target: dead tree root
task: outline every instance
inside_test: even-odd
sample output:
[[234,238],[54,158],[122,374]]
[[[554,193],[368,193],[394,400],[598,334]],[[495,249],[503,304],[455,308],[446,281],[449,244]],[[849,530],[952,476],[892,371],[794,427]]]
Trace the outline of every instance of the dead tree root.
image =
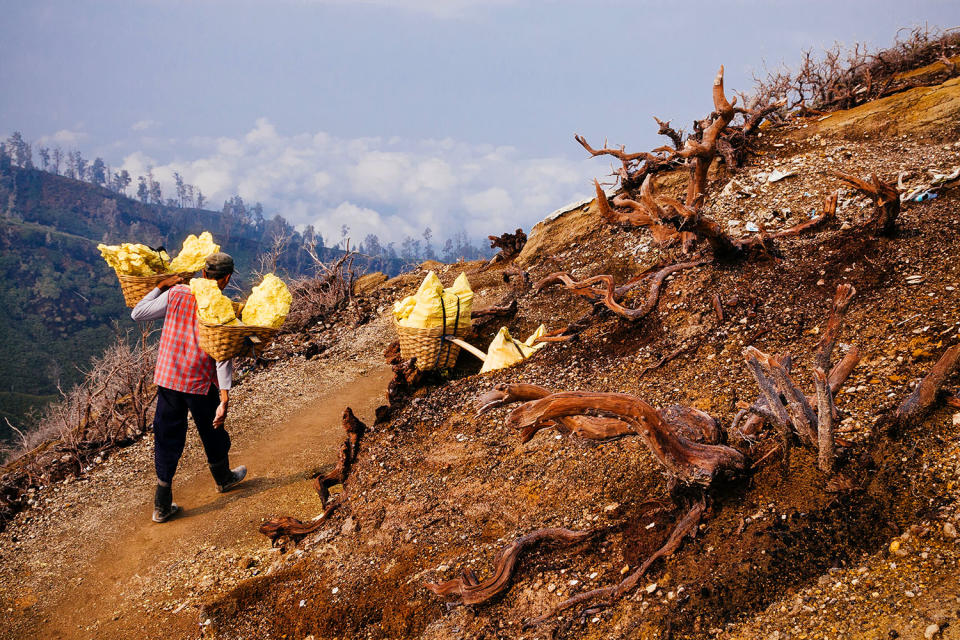
[[521,429],[572,416],[584,416],[614,418],[627,424],[632,432],[640,437],[653,455],[677,481],[683,484],[709,486],[717,476],[736,473],[745,469],[746,459],[738,450],[718,444],[702,444],[677,433],[652,406],[632,395],[616,393],[562,392],[528,402],[513,411],[508,418],[508,425]]
[[270,539],[273,545],[282,537],[286,536],[296,542],[319,529],[345,500],[345,491],[331,501],[328,489],[338,485],[345,485],[351,466],[357,458],[360,442],[366,430],[366,425],[355,417],[351,409],[347,407],[342,414],[342,424],[347,436],[341,446],[337,464],[331,471],[324,475],[315,477],[312,483],[325,509],[319,517],[308,523],[304,523],[296,518],[285,516],[268,520],[260,526],[259,531]]
[[[619,303],[615,299],[616,290],[614,286],[613,277],[609,275],[599,275],[580,281],[576,281],[566,272],[557,272],[550,274],[539,281],[534,286],[534,292],[539,293],[542,289],[555,284],[562,284],[568,289],[594,302],[601,302],[613,312],[634,322],[645,317],[656,308],[664,280],[670,275],[681,270],[705,264],[708,260],[698,260],[693,262],[678,263],[663,268],[653,276],[646,301],[640,307],[633,309],[628,308]],[[599,283],[603,285],[603,289],[593,286]]]
[[464,604],[469,605],[483,603],[506,590],[509,586],[521,555],[529,549],[544,544],[557,544],[565,547],[584,542],[593,536],[595,532],[585,531],[574,531],[563,528],[548,528],[535,531],[516,539],[500,551],[495,558],[493,574],[481,583],[471,569],[464,569],[460,577],[443,583],[425,583],[425,587],[435,594],[440,596],[455,595],[459,596]]
[[[951,375],[960,368],[960,344],[955,344],[947,349],[913,391],[892,413],[881,418],[878,425],[892,435],[896,435],[905,428],[918,421],[933,407],[943,386]],[[953,406],[960,405],[956,398],[950,398],[947,402]]]
[[[559,418],[521,427],[521,443],[526,443],[539,431],[546,428],[555,428],[563,434],[571,434],[585,439],[602,441],[627,436],[638,435],[629,423],[615,417],[581,416],[559,417]],[[720,439],[720,431],[715,420],[706,413],[696,409],[679,405],[671,405],[657,411],[661,420],[676,433],[694,442],[718,443]],[[476,415],[480,416],[494,408],[517,402],[528,402],[548,397],[554,393],[546,388],[527,383],[500,383],[477,399],[479,407]]]
[[679,549],[685,536],[695,537],[701,519],[706,509],[706,499],[701,495],[678,522],[664,545],[645,560],[643,564],[618,584],[581,593],[566,600],[548,613],[524,623],[524,629],[538,626],[571,608],[590,604],[585,608],[592,613],[611,606],[635,589],[640,580],[647,572],[656,560],[670,556]]

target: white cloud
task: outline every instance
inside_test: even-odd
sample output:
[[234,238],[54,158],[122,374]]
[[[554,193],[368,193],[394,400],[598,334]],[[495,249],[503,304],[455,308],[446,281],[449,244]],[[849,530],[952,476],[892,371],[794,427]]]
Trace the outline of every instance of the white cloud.
[[158,121],[151,119],[144,119],[136,122],[130,127],[132,131],[144,131],[150,129],[159,125],[160,123]]
[[145,174],[150,166],[168,196],[173,194],[173,172],[179,172],[187,182],[198,186],[207,198],[208,206],[216,209],[226,199],[238,194],[247,202],[262,202],[268,215],[279,213],[300,228],[311,223],[327,238],[339,241],[341,225],[346,224],[354,241],[375,232],[384,244],[410,235],[418,238],[426,227],[431,227],[438,242],[462,230],[474,238],[530,227],[555,208],[590,193],[590,181],[599,167],[587,159],[529,158],[513,147],[466,143],[451,139],[419,140],[368,138],[339,138],[325,132],[311,132],[288,135],[280,132],[269,120],[260,117],[250,131],[233,137],[197,137],[182,141],[148,137],[141,138],[141,149],[124,157],[122,166],[135,176]]
[[481,192],[467,195],[463,197],[463,202],[469,212],[478,215],[509,211],[513,205],[512,200],[508,192],[504,189],[500,187],[492,187]]
[[55,145],[69,148],[73,148],[85,141],[89,138],[89,134],[81,131],[77,131],[62,129],[51,135],[41,137],[38,141],[39,144],[46,145]]

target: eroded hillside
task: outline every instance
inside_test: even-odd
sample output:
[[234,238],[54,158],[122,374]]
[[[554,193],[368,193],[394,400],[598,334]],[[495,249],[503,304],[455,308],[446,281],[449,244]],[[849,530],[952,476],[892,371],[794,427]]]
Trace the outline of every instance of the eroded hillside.
[[[479,366],[464,356],[451,379],[429,380],[394,418],[370,432],[347,484],[350,499],[332,520],[297,546],[304,555],[276,563],[274,571],[211,600],[206,610],[215,637],[552,637],[896,637],[920,637],[933,624],[945,638],[957,633],[957,461],[960,421],[942,401],[924,421],[895,436],[876,428],[879,417],[899,403],[960,333],[960,220],[956,190],[939,189],[935,200],[904,203],[894,236],[874,237],[850,232],[873,204],[841,184],[828,170],[901,179],[906,189],[960,166],[957,86],[950,82],[934,90],[948,96],[937,115],[913,130],[868,127],[856,111],[878,113],[878,103],[791,125],[763,136],[755,158],[733,177],[714,175],[711,212],[733,235],[746,236],[760,225],[771,232],[802,222],[818,210],[825,195],[841,186],[836,223],[819,232],[777,240],[778,253],[765,259],[696,266],[668,280],[655,313],[633,324],[599,306],[573,342],[554,344],[521,366],[489,375],[471,375]],[[678,403],[705,411],[727,429],[740,408],[755,401],[759,392],[743,360],[745,346],[794,358],[794,378],[812,392],[812,356],[825,326],[833,293],[841,283],[856,287],[836,357],[857,347],[861,361],[835,397],[840,413],[838,474],[820,473],[814,451],[795,447],[788,471],[780,468],[776,432],[768,427],[745,441],[729,430],[725,441],[748,455],[749,471],[713,488],[703,523],[672,557],[654,563],[639,587],[614,605],[570,609],[534,629],[523,626],[574,594],[617,583],[662,544],[683,512],[669,491],[662,468],[636,436],[598,443],[545,428],[525,443],[506,423],[511,407],[476,416],[477,398],[499,383],[532,383],[554,390],[615,391],[639,396],[657,408]],[[580,278],[610,273],[618,284],[666,260],[646,231],[606,224],[592,203],[539,226],[518,261],[533,281],[559,270]],[[475,606],[447,605],[423,585],[448,581],[468,568],[482,581],[492,573],[496,552],[524,534],[549,526],[597,533],[588,542],[562,549],[545,546],[522,556],[509,590]],[[534,291],[489,276],[480,276],[481,302],[491,305],[514,293],[520,308],[507,324],[522,337],[543,321],[553,330],[582,319],[593,304],[562,288]],[[909,121],[922,103],[895,100],[883,107],[883,121]],[[638,307],[645,293],[642,286],[623,303]],[[452,281],[460,266],[444,267],[444,282]],[[792,175],[773,182],[774,171]]]
[[[927,91],[940,96],[935,118],[924,101],[883,100],[761,131],[750,158],[734,175],[710,171],[709,215],[732,237],[747,239],[811,221],[838,188],[836,216],[807,233],[781,237],[764,253],[696,264],[667,277],[652,312],[633,322],[566,287],[535,288],[532,284],[554,272],[568,272],[575,280],[607,274],[619,286],[683,258],[679,242],[663,248],[645,228],[605,221],[597,200],[538,225],[519,258],[482,270],[482,264],[432,265],[376,285],[328,332],[289,336],[280,347],[306,353],[252,374],[241,386],[238,404],[262,408],[240,418],[248,429],[286,409],[276,398],[303,405],[296,382],[337,367],[372,366],[394,338],[389,303],[413,291],[428,269],[436,269],[446,285],[466,269],[476,292],[475,310],[517,301],[470,340],[485,348],[501,323],[523,338],[541,323],[570,335],[514,368],[478,376],[479,362],[464,354],[449,375],[416,376],[398,363],[392,410],[369,422],[337,508],[310,536],[279,539],[278,551],[253,531],[262,520],[288,515],[307,522],[324,510],[309,488],[308,477],[330,469],[307,469],[292,478],[304,488],[299,497],[250,513],[243,541],[198,549],[193,559],[162,560],[138,585],[135,623],[162,625],[167,619],[215,638],[667,638],[821,638],[960,637],[958,561],[960,418],[942,397],[921,421],[891,430],[884,421],[960,336],[960,203],[955,178],[902,205],[892,235],[863,233],[858,224],[874,210],[873,200],[844,185],[831,170],[900,182],[908,192],[960,167],[960,96],[953,80]],[[533,383],[554,391],[617,392],[636,396],[661,409],[674,405],[696,408],[717,420],[720,444],[741,452],[744,468],[701,489],[677,481],[636,432],[600,442],[548,426],[525,437],[507,421],[516,403],[478,414],[478,400],[498,384]],[[768,424],[749,434],[735,418],[761,394],[743,358],[746,347],[793,359],[791,375],[806,393],[813,393],[813,358],[826,331],[834,293],[844,284],[855,289],[833,352],[834,363],[859,350],[859,362],[835,393],[837,462],[833,473],[821,471],[815,447],[795,443],[784,466],[781,435]],[[62,542],[68,528],[53,515],[78,493],[65,487],[16,519],[0,539],[18,558],[5,564],[2,604],[32,622],[54,613],[18,599],[18,578],[45,553],[44,534]],[[482,583],[493,574],[498,552],[527,534],[549,527],[587,533],[577,544],[535,546],[523,554],[490,600],[464,606],[456,592],[441,597],[426,587],[473,574]],[[592,599],[552,615],[554,608],[576,595],[622,582],[667,542],[694,505],[699,520],[618,599]],[[634,310],[646,302],[649,279],[617,296],[619,304]],[[687,173],[658,174],[662,194],[680,196]],[[104,614],[102,637],[121,637],[136,626]],[[149,452],[144,442],[124,454],[128,462]],[[14,632],[28,638],[29,624],[14,625]]]

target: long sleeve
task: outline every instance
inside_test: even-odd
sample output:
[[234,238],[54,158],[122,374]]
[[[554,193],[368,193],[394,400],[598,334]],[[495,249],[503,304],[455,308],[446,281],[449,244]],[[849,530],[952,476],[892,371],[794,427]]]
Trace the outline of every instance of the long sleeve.
[[221,362],[217,362],[216,367],[218,383],[219,390],[229,390],[232,388],[233,370],[233,360],[229,359]]
[[134,321],[141,322],[163,319],[166,313],[168,296],[168,291],[161,292],[159,288],[155,288],[144,297],[134,308],[131,313],[131,317]]

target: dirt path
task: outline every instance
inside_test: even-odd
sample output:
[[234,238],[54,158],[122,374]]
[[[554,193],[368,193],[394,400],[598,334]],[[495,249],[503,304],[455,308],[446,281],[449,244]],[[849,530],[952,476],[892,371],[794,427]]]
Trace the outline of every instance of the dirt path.
[[[256,529],[264,517],[283,514],[308,519],[319,513],[319,502],[307,479],[334,462],[343,436],[339,420],[344,407],[351,406],[360,419],[372,425],[374,408],[382,402],[391,370],[378,366],[367,369],[355,365],[307,399],[289,419],[266,426],[247,424],[235,436],[230,462],[248,466],[248,479],[234,491],[218,495],[196,445],[183,459],[174,484],[174,497],[184,510],[173,520],[160,526],[149,522],[153,484],[147,469],[139,469],[134,488],[127,488],[123,499],[107,499],[101,504],[86,504],[72,537],[72,549],[51,553],[46,563],[35,559],[30,565],[6,568],[24,579],[18,586],[5,579],[2,602],[8,614],[14,614],[12,637],[77,638],[184,638],[197,636],[198,612],[189,597],[197,594],[197,583],[213,587],[225,565],[237,572],[250,569],[256,554],[269,553],[268,544]],[[71,502],[67,498],[53,516],[51,526],[70,533]],[[139,467],[147,466],[151,442],[140,444]],[[184,602],[170,611],[170,602]],[[12,558],[4,546],[4,561]]]

